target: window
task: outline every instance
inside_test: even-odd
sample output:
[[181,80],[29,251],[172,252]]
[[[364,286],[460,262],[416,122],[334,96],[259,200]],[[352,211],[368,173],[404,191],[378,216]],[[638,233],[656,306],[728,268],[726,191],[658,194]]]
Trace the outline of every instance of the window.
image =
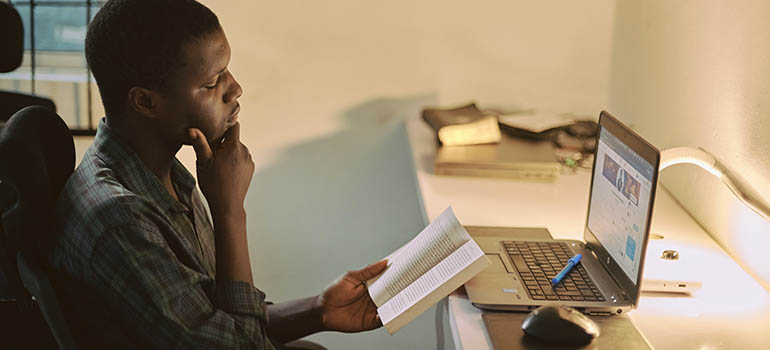
[[17,9],[23,21],[25,33],[23,64],[13,72],[0,75],[0,89],[11,90],[35,94],[51,98],[56,105],[58,113],[64,120],[75,135],[94,135],[100,118],[104,112],[96,84],[87,66],[84,53],[84,41],[88,23],[105,1],[43,0],[9,0],[10,4]]

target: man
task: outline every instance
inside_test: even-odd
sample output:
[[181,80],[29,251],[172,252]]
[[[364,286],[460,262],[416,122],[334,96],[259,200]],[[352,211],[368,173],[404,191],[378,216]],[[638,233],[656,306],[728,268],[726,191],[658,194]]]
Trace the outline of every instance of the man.
[[[99,87],[106,113],[94,142],[63,191],[57,205],[57,221],[63,232],[54,242],[50,263],[60,276],[64,301],[79,338],[89,340],[88,346],[115,348],[250,348],[267,349],[324,330],[355,332],[378,328],[381,324],[363,282],[385,269],[384,261],[350,272],[333,282],[321,295],[276,305],[266,305],[263,293],[254,287],[246,239],[246,214],[243,203],[255,167],[248,150],[239,140],[239,98],[243,90],[227,68],[231,51],[217,17],[207,8],[193,0],[111,0],[95,15],[86,35],[86,57]],[[192,144],[196,152],[198,184],[210,207],[210,216],[195,186],[195,181],[174,156],[184,144]]]

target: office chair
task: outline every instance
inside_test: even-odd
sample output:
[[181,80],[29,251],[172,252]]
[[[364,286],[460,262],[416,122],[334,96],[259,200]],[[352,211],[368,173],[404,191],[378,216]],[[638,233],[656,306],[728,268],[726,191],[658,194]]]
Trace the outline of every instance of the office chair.
[[[11,293],[23,314],[40,311],[59,349],[75,349],[75,342],[60,307],[57,296],[47,273],[47,256],[54,228],[54,213],[56,198],[73,171],[75,156],[73,139],[66,124],[55,112],[41,106],[33,106],[22,109],[11,117],[0,132],[0,265]],[[40,338],[48,333],[36,335]],[[44,327],[41,332],[48,332]]]
[[[22,63],[24,48],[24,30],[22,21],[20,16],[16,9],[6,2],[0,0],[0,73],[7,73],[16,70]],[[51,99],[35,95],[11,91],[0,90],[0,125],[23,107],[36,105],[48,108],[55,112],[57,108]]]

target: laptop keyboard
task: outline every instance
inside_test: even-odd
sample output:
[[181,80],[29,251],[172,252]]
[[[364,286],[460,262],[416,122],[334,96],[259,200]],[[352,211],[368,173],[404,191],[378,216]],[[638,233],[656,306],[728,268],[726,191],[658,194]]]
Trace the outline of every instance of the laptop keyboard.
[[588,301],[606,301],[602,295],[580,263],[575,266],[560,283],[554,286],[551,281],[561,270],[570,258],[570,251],[565,242],[540,242],[502,241],[513,263],[518,271],[530,297],[535,300]]

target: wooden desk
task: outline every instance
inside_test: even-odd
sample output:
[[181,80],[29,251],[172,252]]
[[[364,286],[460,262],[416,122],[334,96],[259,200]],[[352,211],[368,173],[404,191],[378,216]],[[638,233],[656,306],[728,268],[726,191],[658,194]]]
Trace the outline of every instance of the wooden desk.
[[[703,287],[691,297],[678,297],[644,294],[638,309],[628,313],[633,322],[656,349],[770,349],[770,294],[745,272],[679,205],[664,188],[659,187],[652,219],[651,232],[665,236],[663,240],[650,241],[647,258],[656,258],[663,249],[677,249],[683,260],[688,259],[687,274],[703,283]],[[464,225],[495,226],[546,227],[555,238],[581,239],[586,216],[590,179],[590,171],[584,171],[571,175],[563,175],[554,183],[533,183],[499,179],[444,177],[432,175],[432,164],[436,146],[432,130],[417,117],[406,121],[418,183],[427,220],[433,220],[448,206],[452,205],[458,218]],[[481,310],[472,306],[463,292],[455,292],[448,299],[449,321],[456,349],[479,349],[492,348],[481,318]]]

